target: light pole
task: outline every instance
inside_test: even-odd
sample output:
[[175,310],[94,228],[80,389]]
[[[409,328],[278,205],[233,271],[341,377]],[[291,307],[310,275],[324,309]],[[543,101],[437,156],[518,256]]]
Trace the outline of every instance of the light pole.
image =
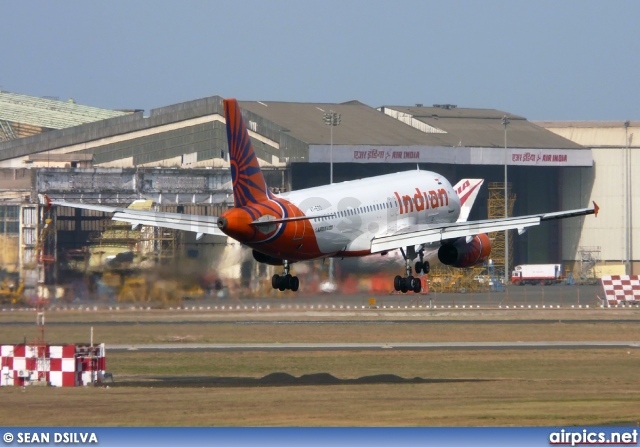
[[631,171],[631,166],[629,142],[628,129],[630,125],[630,121],[624,121],[625,133],[625,163],[626,167],[625,178],[626,183],[625,188],[625,208],[626,206],[625,239],[626,250],[625,257],[625,268],[627,276],[632,274],[631,260],[632,256],[631,239],[631,177],[630,179]]
[[[324,113],[323,117],[324,123],[330,127],[330,184],[333,184],[333,127],[338,126],[341,122],[341,115],[338,113],[331,110],[327,113]],[[329,261],[329,282],[333,287],[334,281],[334,258],[330,256]]]
[[327,113],[324,113],[323,118],[325,124],[330,126],[330,184],[334,183],[333,182],[333,140],[332,136],[333,132],[333,128],[341,123],[341,115],[331,110]]
[[[508,187],[507,166],[508,162],[507,141],[507,127],[510,122],[505,114],[502,119],[502,123],[504,126],[504,194],[505,218],[509,217],[508,216]],[[505,253],[504,272],[504,276],[505,286],[509,283],[509,245],[508,230],[505,230]]]

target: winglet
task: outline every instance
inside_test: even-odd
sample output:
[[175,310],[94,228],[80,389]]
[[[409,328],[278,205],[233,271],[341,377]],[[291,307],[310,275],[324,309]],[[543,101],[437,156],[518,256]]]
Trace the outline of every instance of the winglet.
[[594,206],[594,214],[596,218],[597,216],[599,211],[599,207],[596,203],[595,201],[592,202]]

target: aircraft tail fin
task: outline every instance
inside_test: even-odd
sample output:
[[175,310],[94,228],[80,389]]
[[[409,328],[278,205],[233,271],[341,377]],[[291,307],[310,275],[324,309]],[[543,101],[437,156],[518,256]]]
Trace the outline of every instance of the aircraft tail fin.
[[250,204],[263,202],[271,196],[262,173],[238,104],[236,99],[225,99],[224,105],[230,160],[234,200],[235,207],[242,207]]
[[459,197],[461,209],[457,222],[467,222],[470,212],[479,192],[480,188],[484,181],[484,179],[462,179],[453,187]]

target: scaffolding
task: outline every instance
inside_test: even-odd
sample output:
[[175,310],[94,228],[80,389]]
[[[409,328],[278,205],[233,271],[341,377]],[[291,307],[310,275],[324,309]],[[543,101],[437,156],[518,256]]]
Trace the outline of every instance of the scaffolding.
[[39,227],[39,232],[36,245],[36,257],[38,276],[38,289],[36,298],[37,303],[49,301],[54,295],[51,288],[57,281],[57,262],[56,251],[57,243],[56,220],[56,215],[52,207],[48,206],[40,206]]
[[158,266],[169,266],[175,260],[180,239],[180,231],[171,229],[147,226],[133,229],[129,223],[110,221],[100,237],[94,240],[95,245],[91,249],[92,255],[98,257],[93,266],[93,270],[101,273],[99,298],[112,296],[119,302],[152,302],[173,303],[178,301],[181,297],[176,288],[175,282],[152,274]]
[[[504,182],[493,182],[488,185],[489,196],[488,201],[488,219],[505,218],[505,195],[504,197],[505,186]],[[505,276],[505,258],[506,254],[505,237],[505,231],[491,232],[488,235],[491,241],[491,258],[497,275]],[[517,196],[511,192],[511,183],[507,183],[508,203],[508,211],[507,216],[513,216],[513,207]],[[513,237],[508,237],[509,247],[509,261],[508,265],[513,266]]]
[[[97,270],[107,270],[111,267],[122,268],[131,268],[135,265],[136,269],[165,264],[176,257],[178,246],[180,242],[180,234],[179,230],[149,226],[133,226],[129,223],[109,220],[99,237],[90,239],[92,244],[91,255],[98,258],[89,263]],[[138,209],[150,209],[150,203],[148,208],[140,207]]]
[[579,246],[578,251],[580,258],[580,270],[579,279],[581,283],[597,283],[597,276],[595,267],[601,259],[601,246]]
[[489,291],[490,285],[490,279],[484,266],[479,266],[461,269],[443,265],[435,265],[431,267],[429,275],[429,290],[441,293],[468,293],[485,292]]

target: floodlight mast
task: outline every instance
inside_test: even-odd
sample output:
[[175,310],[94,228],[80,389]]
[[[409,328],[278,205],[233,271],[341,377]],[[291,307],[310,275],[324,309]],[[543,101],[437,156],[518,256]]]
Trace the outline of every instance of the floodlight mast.
[[[504,194],[505,218],[509,217],[508,216],[508,186],[507,167],[508,161],[507,138],[507,127],[510,122],[506,115],[502,117],[502,123],[504,126]],[[508,230],[505,230],[505,252],[504,275],[504,280],[506,286],[509,281],[509,247]]]
[[[330,184],[333,184],[333,128],[341,123],[341,114],[340,114],[331,110],[328,113],[324,113],[323,117],[324,123],[330,127]],[[329,258],[329,281],[333,286],[334,282],[334,265],[333,258]]]
[[338,126],[341,122],[341,114],[335,112],[331,110],[327,113],[324,113],[323,118],[325,124],[330,126],[330,184],[334,183],[333,182],[333,127]]

